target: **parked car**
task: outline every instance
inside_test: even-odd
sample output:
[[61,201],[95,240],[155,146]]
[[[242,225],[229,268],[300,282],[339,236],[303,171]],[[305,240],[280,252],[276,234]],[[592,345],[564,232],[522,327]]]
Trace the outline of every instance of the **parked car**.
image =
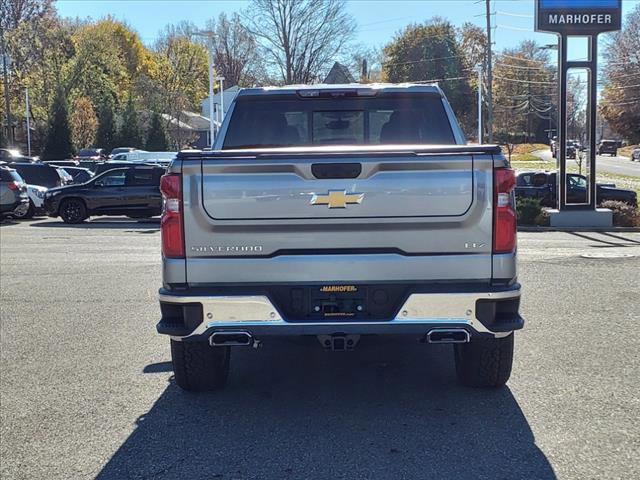
[[133,151],[114,155],[111,161],[128,161],[136,163],[159,164],[159,165],[168,166],[175,157],[178,152],[150,152],[137,150]]
[[102,215],[126,215],[132,218],[145,218],[160,215],[162,207],[162,198],[159,190],[160,180],[166,169],[156,166],[129,166],[108,171],[96,176],[87,183],[52,189],[46,193],[44,205],[48,215],[54,217],[60,216],[65,223],[74,224],[80,223],[91,216]]
[[136,151],[137,149],[133,147],[115,147],[117,148],[112,149],[109,155],[108,154],[108,158],[112,158],[116,155],[129,152]]
[[20,216],[27,212],[29,208],[29,200],[25,183],[15,169],[9,168],[4,166],[0,166],[0,219],[9,216]]
[[63,167],[63,170],[72,176],[74,184],[78,184],[85,183],[93,178],[96,175],[90,170],[85,168],[75,167]]
[[[557,207],[557,172],[539,171],[522,172],[517,175],[515,193],[517,198],[535,198],[540,200],[542,207]],[[596,204],[609,200],[621,201],[633,206],[637,206],[637,193],[631,190],[616,188],[614,184],[597,184],[596,185]],[[587,203],[587,178],[583,175],[568,173],[567,178],[567,203]]]
[[13,162],[8,164],[9,166],[17,171],[27,184],[41,186],[49,188],[63,186],[67,184],[67,177],[60,169],[53,166],[42,163],[21,163]]
[[75,160],[50,160],[46,161],[41,162],[50,165],[54,165],[60,167],[78,167],[79,165],[79,161]]
[[93,171],[95,175],[99,175],[107,171],[119,168],[128,167],[139,165],[149,165],[153,166],[153,164],[139,163],[132,162],[128,161],[115,161],[111,160],[106,162],[102,162],[95,165]]
[[617,156],[618,142],[614,140],[602,140],[599,144],[597,150],[598,155],[610,154],[612,156]]
[[82,160],[88,160],[95,161],[106,160],[107,156],[104,150],[100,148],[84,148],[86,149],[81,149],[75,159]]
[[16,161],[23,158],[28,158],[21,155],[20,150],[2,148],[0,151],[0,160],[8,163]]
[[20,218],[29,218],[44,213],[43,207],[44,195],[49,188],[64,186],[71,184],[73,180],[71,176],[63,170],[54,166],[43,163],[35,162],[37,163],[10,163],[9,166],[15,169],[20,176],[25,180],[29,203],[28,211]]
[[640,148],[637,148],[633,150],[631,156],[631,161],[640,161]]
[[[571,159],[576,159],[578,154],[582,148],[580,142],[573,140],[569,140],[566,144],[566,158]],[[552,157],[557,159],[557,154],[558,144],[557,140],[553,140],[551,145]]]

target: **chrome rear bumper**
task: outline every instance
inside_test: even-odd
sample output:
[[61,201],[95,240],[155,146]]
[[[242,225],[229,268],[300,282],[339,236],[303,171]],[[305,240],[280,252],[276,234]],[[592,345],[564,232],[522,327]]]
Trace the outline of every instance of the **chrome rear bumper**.
[[425,334],[432,328],[465,328],[470,334],[499,337],[508,335],[514,330],[521,329],[525,321],[517,313],[501,318],[500,324],[493,324],[489,329],[478,317],[478,301],[518,301],[520,297],[520,288],[506,291],[462,293],[415,293],[410,295],[393,319],[381,321],[345,321],[297,322],[285,320],[267,296],[256,295],[232,296],[184,296],[160,293],[159,298],[160,304],[202,306],[202,321],[190,333],[174,329],[163,319],[158,325],[158,331],[178,340],[193,339],[210,335],[215,331],[238,330],[248,332],[253,336],[315,335],[340,333],[349,334]]

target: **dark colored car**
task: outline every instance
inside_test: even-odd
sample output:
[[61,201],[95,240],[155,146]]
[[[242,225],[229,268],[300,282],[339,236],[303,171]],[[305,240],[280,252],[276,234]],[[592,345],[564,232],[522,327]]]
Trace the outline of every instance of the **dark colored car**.
[[75,167],[62,167],[66,172],[72,176],[74,184],[80,184],[85,183],[92,179],[96,175],[90,170],[85,168]]
[[[515,192],[517,198],[535,198],[540,200],[542,207],[557,207],[557,172],[543,172],[522,172],[518,174]],[[608,200],[620,201],[637,207],[637,193],[631,190],[620,189],[610,184],[596,184],[597,205]],[[587,202],[587,178],[582,175],[570,173],[567,176],[567,203],[576,204]]]
[[0,218],[15,215],[20,216],[25,214],[29,208],[29,199],[26,186],[23,180],[15,170],[4,166],[0,166]]
[[85,160],[98,161],[103,160],[107,158],[107,156],[103,149],[99,148],[87,148],[85,149],[81,149],[76,157],[79,160]]
[[42,163],[10,163],[9,166],[17,171],[27,184],[40,186],[49,188],[53,188],[68,185],[69,179],[63,171],[53,166]]
[[96,175],[98,175],[107,171],[115,169],[120,168],[135,166],[158,166],[157,164],[149,163],[145,163],[122,161],[110,161],[108,162],[103,162],[96,164],[93,170]]
[[598,155],[610,154],[612,156],[617,156],[618,142],[613,140],[603,140],[599,143],[597,151]]
[[160,178],[165,172],[165,168],[149,166],[128,166],[107,171],[95,177],[87,183],[49,190],[45,196],[44,207],[48,215],[53,217],[60,216],[65,223],[75,224],[80,223],[90,216],[103,215],[124,215],[134,218],[145,218],[160,215],[162,207],[162,198],[159,190]]

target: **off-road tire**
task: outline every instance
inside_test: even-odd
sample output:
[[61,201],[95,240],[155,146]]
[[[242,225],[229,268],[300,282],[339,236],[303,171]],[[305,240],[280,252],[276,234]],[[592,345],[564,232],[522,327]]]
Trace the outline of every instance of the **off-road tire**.
[[24,220],[33,218],[35,213],[35,207],[32,201],[30,199],[29,201],[29,206],[25,213],[22,215],[14,214],[14,218]]
[[226,383],[228,377],[230,360],[230,347],[211,347],[208,343],[196,341],[192,342],[171,340],[171,351],[175,383],[184,390],[195,392],[213,391],[222,388]]
[[512,367],[514,351],[514,333],[506,337],[475,340],[465,344],[456,344],[454,349],[457,378],[463,385],[471,387],[503,387],[510,377]]
[[78,224],[83,222],[88,217],[86,207],[82,200],[71,198],[73,199],[64,200],[60,206],[59,211],[60,216],[65,223],[72,224]]

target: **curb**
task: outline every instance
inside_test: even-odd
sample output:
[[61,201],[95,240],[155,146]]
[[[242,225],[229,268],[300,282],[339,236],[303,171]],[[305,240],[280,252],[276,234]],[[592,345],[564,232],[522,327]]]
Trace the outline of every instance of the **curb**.
[[529,226],[518,226],[517,230],[520,232],[617,232],[640,233],[640,227],[551,227]]

